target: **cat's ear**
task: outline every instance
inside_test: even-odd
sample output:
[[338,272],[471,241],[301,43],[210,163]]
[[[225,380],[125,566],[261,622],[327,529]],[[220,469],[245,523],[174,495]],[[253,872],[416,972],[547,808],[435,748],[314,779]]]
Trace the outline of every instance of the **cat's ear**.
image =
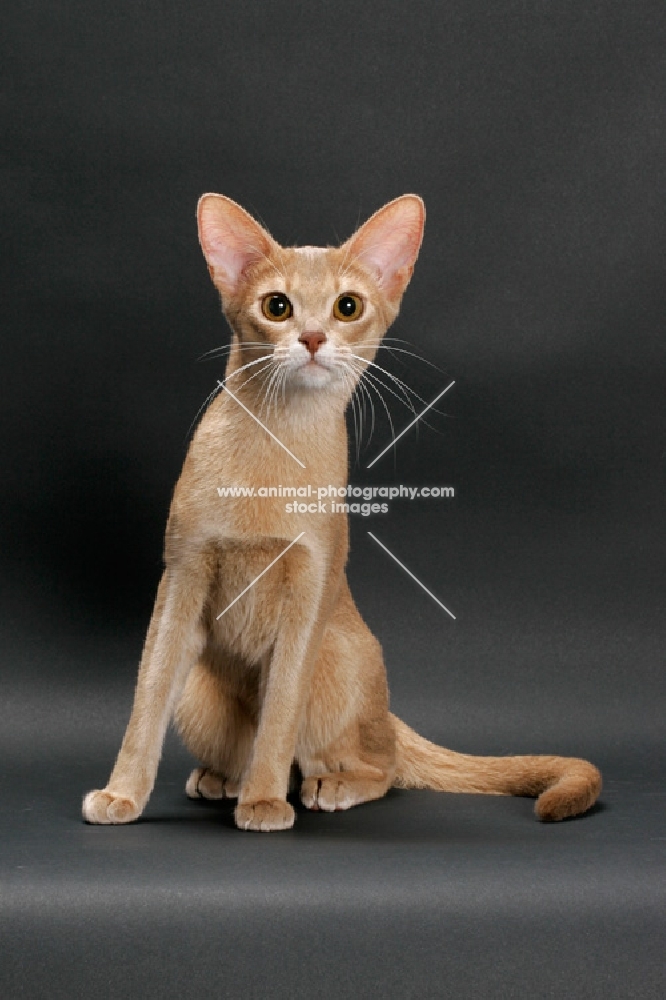
[[241,206],[225,196],[217,194],[204,194],[199,201],[197,211],[199,240],[213,280],[223,295],[232,296],[238,289],[249,265],[270,257],[279,248],[274,240]]
[[398,302],[410,279],[421,244],[425,219],[425,207],[421,198],[413,194],[407,194],[392,201],[376,212],[345,244],[351,256],[374,275],[381,289],[390,300]]

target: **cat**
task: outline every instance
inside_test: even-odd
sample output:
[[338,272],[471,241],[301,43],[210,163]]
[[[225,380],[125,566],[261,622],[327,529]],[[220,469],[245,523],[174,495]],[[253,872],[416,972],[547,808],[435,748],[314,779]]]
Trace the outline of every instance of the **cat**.
[[347,485],[349,451],[344,412],[363,373],[396,315],[421,246],[425,215],[422,199],[409,193],[384,205],[340,247],[282,247],[240,206],[224,195],[206,194],[198,204],[199,239],[232,333],[223,391],[212,400],[193,437],[173,497],[166,530],[163,571],[143,651],[130,721],[108,786],[85,795],[82,816],[92,824],[127,823],[139,818],[152,791],[167,726],[173,718],[184,742],[199,763],[185,784],[190,798],[236,797],[235,820],[240,829],[270,831],[291,828],[296,815],[287,797],[291,774],[299,775],[301,803],[310,810],[339,811],[383,796],[393,786],[448,791],[538,796],[535,811],[541,820],[559,820],[588,810],[601,792],[601,773],[588,761],[554,756],[476,757],[441,748],[421,737],[389,711],[387,682],[380,644],[362,620],[352,598],[344,571],[349,548],[347,514],[306,510],[287,513],[284,499],[223,496],[225,486],[326,484],[340,489]]

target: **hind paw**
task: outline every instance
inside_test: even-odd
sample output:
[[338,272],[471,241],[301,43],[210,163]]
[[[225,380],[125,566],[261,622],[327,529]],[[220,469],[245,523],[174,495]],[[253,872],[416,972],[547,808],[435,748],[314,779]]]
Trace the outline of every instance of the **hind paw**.
[[316,811],[321,810],[329,812],[346,810],[377,795],[369,794],[360,782],[352,780],[346,780],[343,774],[333,774],[306,778],[301,785],[301,801],[306,808]]
[[191,773],[186,784],[186,793],[189,798],[194,799],[204,798],[211,801],[226,798],[237,798],[239,790],[238,784],[225,779],[218,773],[208,768],[200,767],[194,769]]

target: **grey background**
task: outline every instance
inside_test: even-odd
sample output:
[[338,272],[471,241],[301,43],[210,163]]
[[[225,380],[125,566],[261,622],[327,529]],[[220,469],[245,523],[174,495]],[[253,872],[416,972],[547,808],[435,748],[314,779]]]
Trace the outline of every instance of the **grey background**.
[[[136,996],[663,997],[664,990],[663,516],[666,13],[662,2],[268,3],[17,3],[2,10],[3,416],[2,565],[2,867],[0,984],[6,997]],[[160,570],[162,531],[192,419],[222,371],[220,361],[196,359],[228,338],[196,239],[193,207],[206,189],[225,192],[256,214],[282,243],[334,243],[387,200],[411,189],[425,197],[428,217],[422,254],[393,334],[440,369],[385,351],[385,365],[428,401],[455,378],[439,409],[369,471],[365,467],[391,438],[383,412],[351,475],[356,484],[454,485],[456,499],[393,504],[387,516],[353,520],[349,576],[359,605],[385,649],[395,711],[435,741],[472,753],[553,752],[588,756],[601,766],[606,782],[601,804],[586,818],[550,827],[536,823],[528,800],[395,791],[379,803],[329,817],[300,811],[294,831],[264,838],[235,832],[230,807],[188,802],[182,791],[190,760],[171,737],[145,819],[128,829],[86,828],[79,819],[81,794],[105,781],[126,724],[140,648]],[[370,529],[458,616],[453,622],[367,538]],[[410,410],[387,394],[396,430],[408,423]]]

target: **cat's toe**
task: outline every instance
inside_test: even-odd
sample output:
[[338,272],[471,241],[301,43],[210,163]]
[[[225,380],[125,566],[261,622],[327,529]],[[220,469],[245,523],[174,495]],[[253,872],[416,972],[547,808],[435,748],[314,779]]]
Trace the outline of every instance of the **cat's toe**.
[[235,822],[239,829],[266,832],[289,829],[294,825],[295,813],[293,807],[285,800],[272,799],[253,802],[238,803],[235,810]]
[[220,774],[208,768],[200,767],[192,771],[187,781],[185,790],[188,797],[192,799],[202,798],[213,801],[225,798],[236,798],[239,792],[238,783],[227,780]]
[[126,796],[117,795],[106,790],[93,790],[85,796],[82,809],[83,817],[88,823],[108,825],[129,823],[138,818],[141,810],[134,800]]
[[359,798],[352,787],[341,776],[332,776],[311,777],[304,780],[301,786],[301,801],[306,808],[316,811],[321,810],[330,812],[348,809],[358,803]]

